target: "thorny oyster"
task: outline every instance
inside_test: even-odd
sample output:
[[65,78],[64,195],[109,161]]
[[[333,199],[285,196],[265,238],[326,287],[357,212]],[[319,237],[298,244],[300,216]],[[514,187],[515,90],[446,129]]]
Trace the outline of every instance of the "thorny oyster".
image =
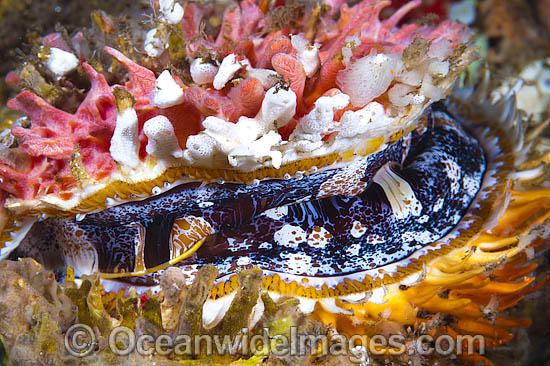
[[[0,171],[3,202],[2,258],[32,257],[65,280],[66,295],[51,296],[59,290],[50,280],[43,298],[63,305],[64,314],[44,309],[30,312],[42,314],[37,338],[47,328],[59,335],[72,320],[91,325],[104,337],[114,325],[132,326],[138,333],[231,334],[296,316],[296,311],[343,334],[403,333],[460,334],[482,334],[488,347],[510,340],[509,328],[526,323],[497,314],[534,290],[533,266],[523,264],[547,245],[550,196],[547,188],[536,186],[547,177],[546,156],[536,146],[541,127],[528,130],[515,106],[514,88],[495,102],[489,102],[488,75],[475,90],[462,89],[447,97],[456,78],[476,56],[466,26],[445,20],[435,26],[415,24],[399,25],[402,18],[421,3],[413,0],[382,21],[379,14],[390,2],[365,0],[352,5],[342,1],[272,3],[244,0],[220,10],[218,4],[153,0],[154,27],[128,37],[142,39],[142,54],[128,46],[123,36],[103,49],[114,60],[108,68],[90,51],[84,34],[53,34],[42,39],[36,65],[27,63],[14,82],[42,73],[67,85],[77,85],[79,78],[89,79],[90,89],[75,111],[53,107],[32,91],[24,90],[7,105],[27,115],[3,135]],[[43,269],[27,259],[19,264],[4,262],[5,277],[36,296],[42,286],[31,273]],[[103,33],[113,32],[112,19],[102,15]],[[10,331],[5,342],[10,350],[21,341]],[[67,295],[78,308],[76,315],[67,309]],[[460,356],[469,362],[481,359],[477,354]],[[248,361],[257,362],[270,355],[259,353]]]

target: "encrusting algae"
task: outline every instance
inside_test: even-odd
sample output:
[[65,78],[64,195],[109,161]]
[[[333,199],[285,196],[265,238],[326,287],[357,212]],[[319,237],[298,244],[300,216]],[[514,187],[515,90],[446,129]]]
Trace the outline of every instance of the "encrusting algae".
[[[516,328],[530,326],[530,319],[510,316],[509,310],[548,281],[548,277],[536,280],[537,259],[548,247],[550,234],[549,145],[544,138],[546,94],[529,70],[546,73],[543,60],[499,86],[486,69],[474,87],[453,88],[457,79],[477,57],[471,29],[450,20],[402,22],[422,1],[409,1],[389,15],[381,15],[391,1],[242,1],[227,3],[154,0],[147,25],[132,18],[113,18],[102,12],[92,13],[93,27],[70,36],[64,29],[36,40],[31,56],[5,79],[10,85],[24,89],[7,104],[23,116],[4,122],[0,138],[0,303],[3,362],[11,364],[101,364],[169,362],[187,364],[373,364],[420,365],[492,364],[484,352],[511,341]],[[118,328],[148,340],[151,352],[117,352],[132,346],[131,337],[111,337]],[[455,340],[467,336],[476,341],[459,342],[453,352],[423,352],[440,339]],[[69,344],[79,329],[89,330],[84,347],[76,349]],[[364,337],[390,339],[401,341],[374,345]],[[292,343],[296,335],[307,335],[312,342]],[[207,339],[225,339],[222,347],[208,345]],[[155,341],[168,338],[173,344],[155,348]],[[290,339],[287,352],[281,352],[281,339]],[[536,83],[537,103],[527,97]]]

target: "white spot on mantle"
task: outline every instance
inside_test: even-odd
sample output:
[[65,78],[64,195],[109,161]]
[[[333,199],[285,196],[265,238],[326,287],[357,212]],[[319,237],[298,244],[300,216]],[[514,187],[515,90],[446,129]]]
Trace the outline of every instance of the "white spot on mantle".
[[284,217],[288,214],[288,206],[282,206],[280,207],[276,207],[265,211],[265,212],[261,214],[264,215],[275,220],[278,220]]
[[285,225],[279,230],[274,234],[274,239],[277,244],[288,247],[295,247],[301,242],[306,241],[307,234],[300,226],[288,225]]
[[350,233],[354,238],[359,238],[365,234],[367,230],[366,231],[366,226],[362,224],[362,223],[358,221],[354,221],[351,228]]

